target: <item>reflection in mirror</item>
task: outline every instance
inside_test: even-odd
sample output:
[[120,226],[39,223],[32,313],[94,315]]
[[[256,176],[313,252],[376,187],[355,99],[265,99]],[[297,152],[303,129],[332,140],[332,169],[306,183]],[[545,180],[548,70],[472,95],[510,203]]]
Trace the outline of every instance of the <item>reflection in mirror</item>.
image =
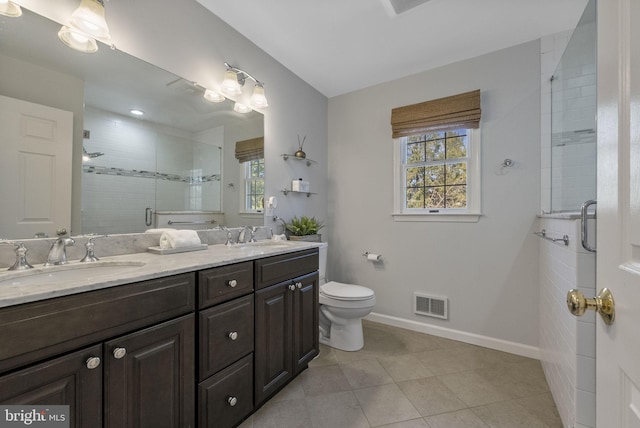
[[[73,143],[72,189],[57,189],[48,195],[53,205],[65,199],[59,196],[65,192],[72,195],[71,219],[47,218],[48,213],[29,216],[28,220],[0,215],[0,238],[28,238],[39,232],[54,233],[58,227],[72,228],[72,233],[117,233],[140,232],[151,227],[178,227],[203,228],[221,225],[236,226],[248,224],[262,224],[262,217],[258,212],[253,220],[245,215],[244,165],[234,158],[235,142],[263,136],[263,116],[257,112],[242,114],[233,111],[233,102],[211,103],[203,98],[204,88],[124,53],[102,45],[96,54],[83,54],[65,47],[56,36],[59,25],[25,9],[21,18],[0,18],[0,95],[73,112]],[[15,200],[19,196],[18,186],[0,185],[3,201]],[[15,224],[20,221],[31,226],[14,235]],[[32,194],[46,187],[32,182]],[[0,171],[10,159],[4,156],[0,161]],[[134,116],[130,109],[142,110],[144,116]],[[47,199],[39,196],[31,198],[37,201]]]

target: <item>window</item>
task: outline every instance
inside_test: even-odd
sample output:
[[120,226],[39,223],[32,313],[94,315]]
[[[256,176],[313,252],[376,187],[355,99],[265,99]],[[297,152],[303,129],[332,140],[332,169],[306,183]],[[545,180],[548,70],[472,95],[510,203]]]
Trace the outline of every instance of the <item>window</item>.
[[244,191],[245,195],[244,200],[244,212],[263,212],[264,202],[264,158],[258,158],[243,163],[244,167]]
[[398,221],[477,221],[480,214],[480,173],[479,169],[480,137],[480,130],[463,128],[454,130],[429,132],[395,139],[396,168],[395,181],[396,204],[394,218]]
[[480,89],[411,105],[393,108],[391,114],[392,136],[394,143],[394,221],[444,221],[477,222],[480,215],[480,142],[481,96]]

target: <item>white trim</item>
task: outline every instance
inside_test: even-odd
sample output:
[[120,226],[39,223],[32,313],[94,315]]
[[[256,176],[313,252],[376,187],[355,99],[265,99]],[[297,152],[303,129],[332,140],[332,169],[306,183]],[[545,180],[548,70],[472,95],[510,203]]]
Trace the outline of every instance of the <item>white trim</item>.
[[536,347],[476,334],[433,325],[420,322],[371,312],[365,319],[387,325],[403,328],[409,330],[463,342],[530,358],[536,359],[540,360],[540,349]]
[[405,187],[403,183],[403,157],[401,151],[403,137],[394,139],[393,158],[393,176],[394,208],[392,214],[394,221],[405,222],[478,222],[481,215],[481,129],[468,129],[468,135],[469,141],[467,163],[467,199],[468,205],[466,209],[445,209],[438,213],[430,213],[426,210],[418,210],[414,209],[408,210],[404,207]]
[[464,213],[448,214],[444,213],[432,214],[416,214],[396,213],[392,213],[394,221],[403,222],[478,222],[481,215],[481,213]]

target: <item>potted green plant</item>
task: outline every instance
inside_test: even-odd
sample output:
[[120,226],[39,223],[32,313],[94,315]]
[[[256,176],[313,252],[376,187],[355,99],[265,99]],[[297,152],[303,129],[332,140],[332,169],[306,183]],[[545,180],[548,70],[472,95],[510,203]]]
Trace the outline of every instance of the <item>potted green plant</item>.
[[285,226],[288,233],[288,238],[291,240],[296,240],[317,242],[321,242],[321,235],[317,232],[325,225],[313,217],[302,216],[301,218],[293,217]]

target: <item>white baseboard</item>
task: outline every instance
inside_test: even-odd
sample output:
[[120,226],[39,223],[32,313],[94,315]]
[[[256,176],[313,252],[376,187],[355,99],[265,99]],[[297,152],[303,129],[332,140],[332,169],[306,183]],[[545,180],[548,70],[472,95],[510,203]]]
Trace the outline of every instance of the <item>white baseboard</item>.
[[540,351],[538,347],[531,346],[476,334],[433,325],[420,322],[381,314],[372,312],[365,319],[371,321],[402,328],[409,330],[428,334],[493,349],[535,359],[540,359]]

